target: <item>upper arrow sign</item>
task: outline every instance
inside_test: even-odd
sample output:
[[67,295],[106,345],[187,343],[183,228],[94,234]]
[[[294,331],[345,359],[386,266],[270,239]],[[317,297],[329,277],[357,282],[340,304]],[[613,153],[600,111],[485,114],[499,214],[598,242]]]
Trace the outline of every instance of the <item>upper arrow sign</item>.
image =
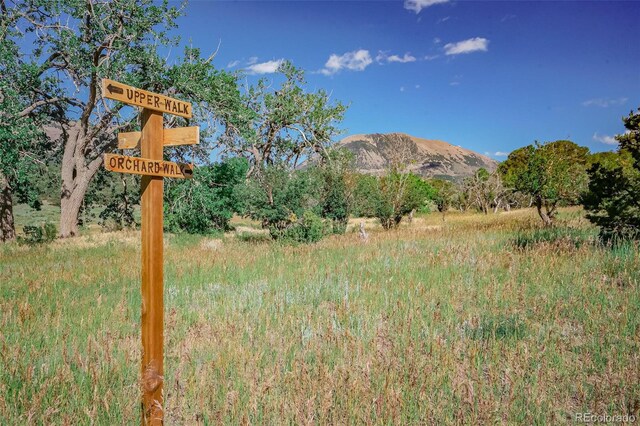
[[191,104],[162,95],[140,89],[107,79],[102,79],[102,93],[104,97],[145,108],[188,118],[192,118],[192,111]]

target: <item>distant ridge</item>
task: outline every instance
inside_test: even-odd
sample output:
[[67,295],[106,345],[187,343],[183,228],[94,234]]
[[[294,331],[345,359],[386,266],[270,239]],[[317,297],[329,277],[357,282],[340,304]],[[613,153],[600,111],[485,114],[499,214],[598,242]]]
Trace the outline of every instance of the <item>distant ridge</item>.
[[472,175],[481,167],[491,171],[495,170],[498,164],[495,160],[470,150],[441,141],[418,138],[402,133],[377,134],[360,134],[349,136],[341,140],[336,146],[344,148],[352,152],[355,156],[357,169],[363,173],[378,175],[383,174],[393,158],[402,157],[404,161],[408,162],[411,171],[424,177],[435,177],[453,180],[459,180]]

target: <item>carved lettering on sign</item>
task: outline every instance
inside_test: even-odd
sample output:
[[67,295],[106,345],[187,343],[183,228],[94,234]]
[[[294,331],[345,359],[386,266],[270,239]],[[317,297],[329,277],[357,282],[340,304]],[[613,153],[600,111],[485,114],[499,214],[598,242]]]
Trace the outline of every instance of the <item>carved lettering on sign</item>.
[[142,158],[125,156],[114,154],[105,154],[105,168],[110,171],[143,175],[149,175],[176,178],[193,178],[193,167],[188,164],[177,163],[166,161],[151,160]]
[[188,118],[192,118],[192,111],[190,103],[175,99],[159,94],[140,89],[107,79],[102,79],[102,93],[104,97],[145,108]]

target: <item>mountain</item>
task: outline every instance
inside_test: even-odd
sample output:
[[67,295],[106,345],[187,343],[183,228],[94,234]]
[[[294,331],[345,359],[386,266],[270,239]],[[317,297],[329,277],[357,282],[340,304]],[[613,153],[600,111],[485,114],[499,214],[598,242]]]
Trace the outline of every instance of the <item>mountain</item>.
[[424,177],[435,177],[453,180],[458,180],[471,175],[481,167],[491,171],[495,170],[498,164],[495,160],[470,150],[441,141],[418,138],[402,133],[391,133],[389,134],[361,134],[349,136],[341,140],[335,147],[341,147],[350,151],[355,155],[357,168],[360,172],[377,175],[383,174],[392,159],[397,158],[409,164],[409,170]]

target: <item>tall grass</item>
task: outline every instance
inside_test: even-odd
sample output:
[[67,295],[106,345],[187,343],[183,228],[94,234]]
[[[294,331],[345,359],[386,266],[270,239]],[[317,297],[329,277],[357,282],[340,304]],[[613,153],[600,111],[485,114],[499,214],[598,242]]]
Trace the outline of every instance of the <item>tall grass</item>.
[[[167,236],[165,269],[165,393],[167,424],[332,424],[339,423],[412,424],[555,423],[571,421],[578,412],[621,414],[638,411],[640,404],[640,333],[639,250],[633,243],[609,249],[592,242],[594,232],[575,211],[564,212],[560,226],[581,244],[561,244],[562,238],[540,238],[532,211],[495,215],[450,215],[444,224],[439,216],[426,216],[397,231],[381,232],[373,228],[366,244],[355,233],[332,237],[312,245],[291,246],[226,237],[220,242],[186,236]],[[0,249],[0,424],[130,424],[138,421],[139,327],[140,299],[138,234],[120,233],[32,248],[10,245]],[[523,250],[513,241],[530,241]]]

